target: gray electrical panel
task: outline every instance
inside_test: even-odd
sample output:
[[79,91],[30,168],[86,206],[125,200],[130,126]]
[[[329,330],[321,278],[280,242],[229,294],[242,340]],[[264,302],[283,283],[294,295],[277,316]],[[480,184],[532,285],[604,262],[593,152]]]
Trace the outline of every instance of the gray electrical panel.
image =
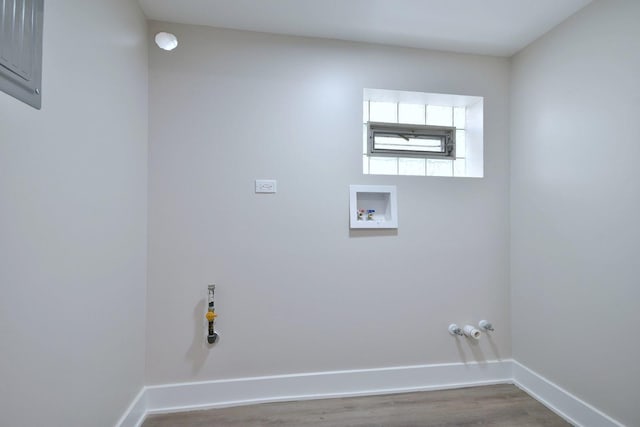
[[42,42],[42,36],[44,0],[0,0],[0,90],[38,109],[41,109]]

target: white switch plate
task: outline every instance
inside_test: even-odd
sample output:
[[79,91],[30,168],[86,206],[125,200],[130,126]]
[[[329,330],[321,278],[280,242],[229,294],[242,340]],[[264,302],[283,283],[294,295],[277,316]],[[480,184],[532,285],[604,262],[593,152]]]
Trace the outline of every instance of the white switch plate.
[[259,179],[255,181],[255,192],[258,193],[276,193],[277,189],[277,181],[275,180],[271,180]]

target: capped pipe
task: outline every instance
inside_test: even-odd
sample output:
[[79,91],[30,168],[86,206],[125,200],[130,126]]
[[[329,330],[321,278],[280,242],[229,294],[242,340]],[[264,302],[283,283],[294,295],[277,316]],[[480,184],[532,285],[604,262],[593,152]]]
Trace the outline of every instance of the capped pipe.
[[463,329],[463,332],[466,337],[471,338],[478,340],[479,339],[481,335],[481,331],[470,325],[466,325]]

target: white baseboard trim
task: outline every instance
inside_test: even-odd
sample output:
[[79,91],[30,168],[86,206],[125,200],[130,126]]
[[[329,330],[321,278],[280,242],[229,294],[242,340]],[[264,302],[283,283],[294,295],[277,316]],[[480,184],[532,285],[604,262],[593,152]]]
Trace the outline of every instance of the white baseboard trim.
[[148,414],[167,413],[274,402],[400,393],[457,388],[506,383],[512,383],[575,426],[623,427],[622,424],[516,361],[508,360],[480,363],[459,363],[424,365],[283,375],[147,386],[142,389],[118,423],[116,427],[140,427]]
[[121,427],[140,427],[148,414],[179,412],[185,411],[273,402],[410,392],[456,388],[504,383],[510,383],[512,376],[512,360],[481,363],[458,363],[410,366],[386,368],[282,375],[161,385],[144,387],[116,426]]
[[513,380],[514,384],[538,401],[573,425],[579,427],[589,427],[593,426],[604,427],[624,427],[623,425],[601,411],[587,403],[518,362],[513,360]]
[[147,413],[146,396],[146,387],[143,387],[133,400],[116,425],[118,427],[137,427],[141,426]]
[[461,387],[511,382],[512,374],[511,370],[512,364],[511,360],[482,363],[425,365],[374,369],[326,372],[271,376],[152,386],[146,387],[147,413],[164,413],[271,402],[396,393]]

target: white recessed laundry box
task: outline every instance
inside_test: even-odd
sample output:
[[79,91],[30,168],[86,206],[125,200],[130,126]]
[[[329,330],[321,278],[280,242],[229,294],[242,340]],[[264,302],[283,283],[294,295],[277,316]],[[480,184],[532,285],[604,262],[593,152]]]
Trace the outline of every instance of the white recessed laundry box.
[[354,229],[381,228],[393,229],[398,228],[397,193],[396,186],[382,185],[350,185],[350,228]]

